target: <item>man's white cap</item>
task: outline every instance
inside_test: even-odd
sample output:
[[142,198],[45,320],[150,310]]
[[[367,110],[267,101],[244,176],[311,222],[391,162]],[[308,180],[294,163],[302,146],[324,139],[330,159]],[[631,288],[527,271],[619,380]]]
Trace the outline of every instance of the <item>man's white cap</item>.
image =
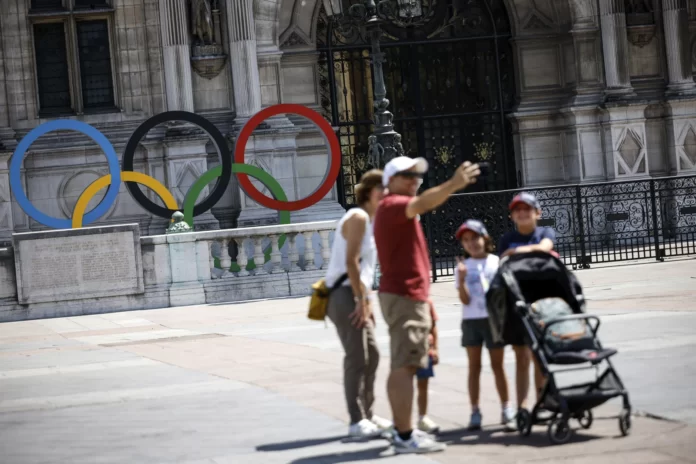
[[383,173],[383,186],[387,187],[391,178],[398,173],[409,170],[415,166],[416,168],[416,172],[423,173],[427,172],[428,168],[428,164],[427,160],[421,157],[417,158],[411,158],[404,156],[394,158],[386,164]]

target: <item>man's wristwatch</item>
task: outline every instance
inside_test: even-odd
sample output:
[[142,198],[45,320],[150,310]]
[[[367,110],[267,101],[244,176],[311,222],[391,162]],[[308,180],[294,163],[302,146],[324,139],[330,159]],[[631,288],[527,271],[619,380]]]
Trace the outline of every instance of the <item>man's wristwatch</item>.
[[356,303],[367,302],[369,301],[369,298],[367,296],[363,296],[362,298],[355,296],[354,298],[354,302]]

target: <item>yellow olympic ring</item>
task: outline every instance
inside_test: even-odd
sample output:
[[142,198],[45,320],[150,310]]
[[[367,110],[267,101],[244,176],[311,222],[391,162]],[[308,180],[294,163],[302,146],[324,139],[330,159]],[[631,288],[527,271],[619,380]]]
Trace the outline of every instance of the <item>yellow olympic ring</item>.
[[[156,193],[163,201],[168,209],[178,209],[176,200],[165,186],[155,179],[145,174],[129,171],[121,172],[121,181],[134,182],[148,187]],[[80,196],[75,206],[72,218],[72,228],[82,228],[83,219],[86,209],[91,199],[102,189],[111,184],[111,175],[108,174],[96,180],[86,188]]]

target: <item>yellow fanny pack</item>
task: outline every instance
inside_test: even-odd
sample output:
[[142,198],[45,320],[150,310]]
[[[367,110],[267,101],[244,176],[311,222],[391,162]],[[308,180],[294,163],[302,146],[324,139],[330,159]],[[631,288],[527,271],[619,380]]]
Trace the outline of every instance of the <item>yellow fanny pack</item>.
[[308,318],[312,320],[324,321],[326,316],[329,297],[331,292],[343,284],[348,277],[347,273],[342,275],[331,288],[328,287],[324,278],[312,284],[311,289],[312,289],[308,314]]

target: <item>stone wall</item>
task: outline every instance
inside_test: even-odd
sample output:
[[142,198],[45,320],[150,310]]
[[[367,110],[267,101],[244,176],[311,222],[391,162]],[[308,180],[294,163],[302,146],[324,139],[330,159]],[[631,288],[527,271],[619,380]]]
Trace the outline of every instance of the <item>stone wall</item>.
[[[20,257],[12,247],[0,248],[0,322],[180,306],[270,298],[309,295],[311,284],[325,276],[336,221],[321,222],[215,231],[140,237],[136,249],[136,259],[128,274],[138,278],[138,288],[132,289],[120,281],[111,285],[104,283],[96,287],[77,282],[66,283],[56,265],[37,276],[31,262],[56,261],[61,253],[57,247],[73,246],[90,247],[95,255],[89,255],[91,266],[98,265],[95,260],[128,250],[122,246],[117,250],[107,242],[109,238],[125,231],[138,230],[136,225],[18,234],[13,237],[19,243],[37,239],[51,252],[32,254],[30,246],[23,249],[25,254]],[[46,289],[51,289],[54,284],[66,289],[81,285],[82,291],[78,294],[71,290],[58,294],[54,301],[45,301]],[[113,272],[114,263],[107,259],[102,264],[105,276]],[[23,290],[18,300],[18,287]],[[51,278],[59,278],[60,282],[53,282]]]
[[[506,4],[513,31],[512,43],[515,55],[515,72],[519,104],[510,118],[514,126],[514,153],[523,187],[629,179],[691,173],[696,169],[696,153],[690,132],[696,120],[693,77],[676,76],[684,65],[677,63],[670,44],[678,44],[688,57],[689,70],[696,71],[696,0],[683,0],[626,2],[621,0],[506,0]],[[316,106],[321,98],[316,69],[316,20],[321,2],[314,0],[263,0],[264,4],[281,3],[278,15],[283,83],[282,99]],[[643,3],[652,11],[649,15],[641,14]],[[681,23],[673,18],[686,18]]]
[[[213,45],[202,44],[192,29],[188,0],[112,0],[102,16],[108,20],[111,63],[113,78],[114,108],[92,113],[81,108],[78,84],[71,84],[72,111],[48,118],[41,115],[36,74],[33,25],[51,16],[31,14],[31,0],[10,1],[0,17],[0,121],[0,243],[6,242],[13,232],[44,230],[44,226],[29,218],[11,198],[9,190],[8,162],[16,145],[31,129],[51,119],[68,118],[85,122],[98,128],[112,144],[120,158],[131,133],[146,119],[163,111],[182,110],[202,114],[214,124],[228,141],[228,148],[233,151],[235,137],[247,119],[263,107],[283,102],[281,92],[283,73],[281,69],[274,1],[256,2],[250,0],[210,3],[221,7],[213,12]],[[108,172],[101,148],[84,136],[69,132],[50,132],[31,145],[21,176],[27,197],[43,212],[57,218],[69,218],[79,195],[92,182]],[[318,185],[316,164],[326,163],[327,150],[316,129],[301,120],[277,117],[257,132],[246,148],[247,162],[261,166],[279,179],[290,201],[304,196]],[[153,176],[170,190],[179,204],[194,180],[220,162],[217,152],[205,133],[182,125],[169,124],[152,129],[137,148],[134,170]],[[278,214],[247,199],[234,178],[223,197],[211,212],[197,217],[197,228],[202,230],[275,223]],[[165,230],[167,220],[149,215],[134,201],[122,184],[117,201],[95,225],[136,222],[146,234],[160,234]],[[299,221],[318,216],[337,219],[343,212],[334,189],[321,203],[303,215],[293,215],[293,221]],[[81,72],[74,58],[69,57],[67,65],[73,77]],[[219,58],[206,61],[208,53],[218,54]],[[152,192],[147,192],[151,201],[160,202]],[[100,200],[99,196],[90,205],[90,209]]]

